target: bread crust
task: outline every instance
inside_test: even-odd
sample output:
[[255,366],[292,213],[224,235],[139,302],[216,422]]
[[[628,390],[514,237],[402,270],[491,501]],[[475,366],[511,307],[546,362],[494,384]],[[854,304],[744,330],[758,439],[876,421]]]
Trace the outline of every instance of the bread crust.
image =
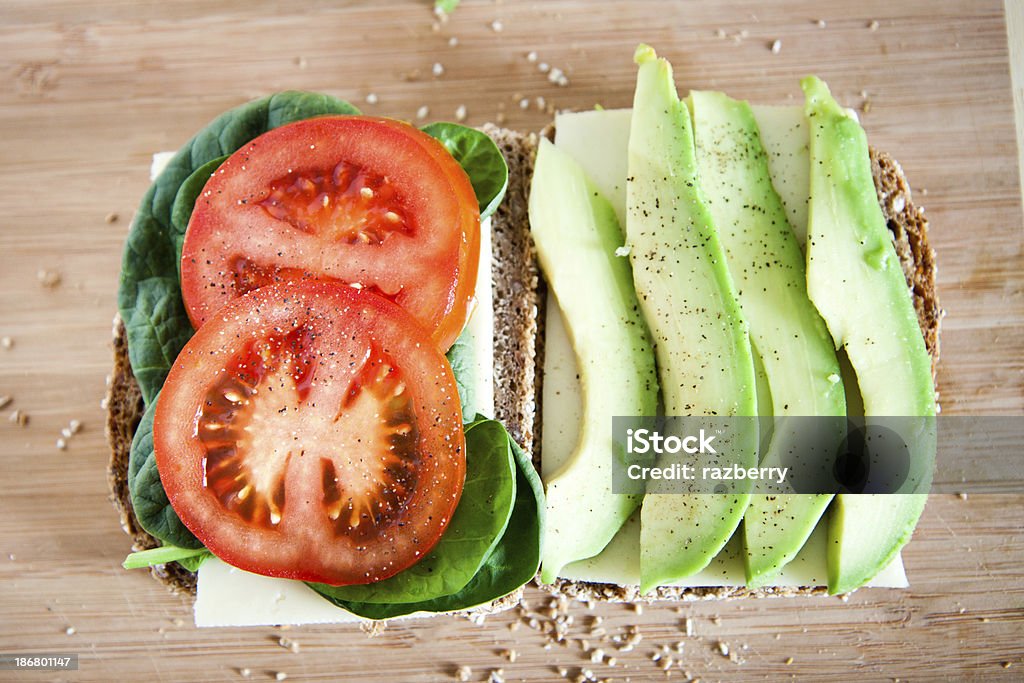
[[[510,173],[506,197],[493,218],[492,283],[494,289],[495,415],[540,468],[540,369],[543,364],[543,310],[546,287],[539,270],[528,224],[529,186],[539,137],[489,125],[482,128],[495,141],[508,162]],[[922,209],[914,204],[910,187],[900,165],[888,155],[871,148],[871,161],[876,191],[913,299],[922,333],[932,361],[934,379],[939,356],[939,330],[942,314],[937,295],[935,253],[928,241],[928,223]],[[113,503],[120,513],[122,527],[132,539],[132,550],[147,549],[161,544],[139,526],[131,505],[127,482],[128,460],[133,436],[145,408],[129,362],[124,324],[117,316],[114,321],[113,370],[106,397],[107,415],[106,431],[112,452],[107,475]],[[558,580],[555,584],[535,583],[546,591],[585,601],[626,602],[664,600],[684,601],[734,598],[827,594],[825,587],[747,589],[742,587],[662,587],[642,597],[636,586]],[[186,596],[195,596],[195,575],[174,563],[152,567],[151,574],[173,591]],[[510,608],[518,603],[523,589],[471,612],[490,613]]]

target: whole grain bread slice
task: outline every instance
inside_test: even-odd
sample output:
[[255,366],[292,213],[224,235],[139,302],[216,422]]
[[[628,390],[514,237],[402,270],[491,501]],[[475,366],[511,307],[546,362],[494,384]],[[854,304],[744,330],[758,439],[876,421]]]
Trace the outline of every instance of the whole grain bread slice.
[[[494,291],[495,415],[528,453],[540,469],[540,369],[543,365],[543,308],[546,288],[539,271],[529,230],[528,211],[529,187],[539,136],[486,125],[483,129],[497,143],[509,165],[509,187],[504,201],[492,219],[492,276]],[[913,204],[910,188],[899,164],[887,155],[874,150],[870,152],[877,193],[912,295],[924,339],[932,359],[933,377],[939,353],[938,336],[941,313],[935,288],[935,255],[928,242],[927,221],[922,210]],[[158,546],[160,542],[140,527],[132,509],[127,483],[128,461],[132,439],[145,408],[129,363],[124,325],[117,317],[114,326],[114,365],[106,399],[108,415],[106,429],[111,449],[108,477],[113,501],[135,551]],[[751,589],[720,587],[664,588],[641,598],[636,587],[561,580],[554,584],[540,586],[547,591],[587,601],[686,600],[825,593],[823,587]],[[174,563],[152,567],[151,574],[175,592],[185,595],[195,595],[195,575]],[[495,612],[518,604],[521,590],[472,611]]]

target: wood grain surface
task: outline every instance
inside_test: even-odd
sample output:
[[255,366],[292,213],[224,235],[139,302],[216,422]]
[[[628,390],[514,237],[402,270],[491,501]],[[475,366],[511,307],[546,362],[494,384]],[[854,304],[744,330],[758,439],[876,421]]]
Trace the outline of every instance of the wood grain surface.
[[[861,111],[871,141],[900,160],[931,220],[945,317],[939,382],[944,413],[1024,415],[1024,273],[1021,202],[1006,31],[1001,1],[722,2],[464,2],[448,22],[435,28],[429,2],[278,2],[5,0],[0,6],[0,336],[10,336],[14,347],[0,350],[0,394],[14,397],[0,423],[0,652],[78,652],[79,672],[35,673],[0,671],[0,680],[197,681],[273,680],[280,671],[290,680],[423,681],[452,679],[456,665],[470,665],[474,681],[501,667],[506,680],[553,680],[560,666],[618,680],[666,679],[650,656],[660,645],[684,644],[670,680],[803,679],[812,680],[1016,680],[1024,676],[1024,497],[934,495],[904,557],[912,586],[908,591],[863,590],[848,598],[779,599],[647,607],[642,614],[622,606],[572,607],[571,645],[542,648],[547,639],[512,612],[479,624],[450,617],[394,624],[373,640],[353,626],[197,630],[191,624],[190,604],[168,593],[144,572],[119,568],[130,545],[107,498],[101,400],[110,363],[109,339],[122,244],[137,202],[145,191],[151,153],[177,147],[219,112],[257,96],[288,88],[322,90],[351,100],[366,111],[410,119],[425,105],[431,119],[451,119],[462,104],[472,125],[495,119],[522,130],[538,129],[551,119],[545,108],[626,107],[632,98],[634,44],[646,40],[674,62],[680,87],[716,88],[766,104],[799,101],[798,78],[813,71],[827,80],[840,100]],[[638,624],[644,639],[633,652],[616,653],[616,667],[590,662],[577,639],[612,652],[590,628],[596,615],[609,635]],[[567,74],[569,85],[557,87],[525,56],[530,52]],[[72,418],[85,425],[62,452],[54,444]],[[40,269],[60,274],[59,286],[41,286]],[[6,420],[14,408],[30,416],[27,427]],[[300,643],[298,654],[277,644],[282,635]]]

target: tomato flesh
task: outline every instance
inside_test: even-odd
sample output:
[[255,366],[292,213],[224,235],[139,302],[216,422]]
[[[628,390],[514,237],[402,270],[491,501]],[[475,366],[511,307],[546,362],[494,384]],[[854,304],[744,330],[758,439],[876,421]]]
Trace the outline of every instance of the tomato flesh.
[[273,284],[237,298],[199,330],[175,361],[158,401],[154,425],[154,449],[160,474],[171,503],[183,522],[210,550],[230,564],[259,574],[335,584],[367,583],[387,578],[417,562],[439,540],[458,502],[465,477],[465,449],[458,395],[450,367],[424,330],[400,307],[371,293],[337,283],[304,281]]
[[181,266],[183,298],[192,323],[198,329],[229,301],[268,283],[313,279],[332,280],[372,288],[406,309],[433,335],[436,347],[445,352],[464,327],[474,289],[479,253],[479,210],[468,176],[439,142],[408,124],[388,119],[354,116],[312,118],[283,126],[261,135],[230,156],[213,175],[196,202],[185,236]]

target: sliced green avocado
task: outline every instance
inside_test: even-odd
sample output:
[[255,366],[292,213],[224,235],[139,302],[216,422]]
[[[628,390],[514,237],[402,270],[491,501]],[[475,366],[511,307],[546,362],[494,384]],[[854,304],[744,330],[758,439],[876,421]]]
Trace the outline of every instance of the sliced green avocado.
[[[643,312],[654,336],[666,415],[756,416],[755,379],[748,332],[715,228],[698,181],[693,136],[688,110],[677,94],[670,64],[647,45],[640,45],[634,58],[639,66],[628,150],[627,235],[635,283]],[[750,497],[748,493],[730,494],[646,494],[641,511],[641,592],[683,578],[703,569],[725,545],[741,521]],[[723,460],[746,467],[757,465],[757,432],[739,429]]]
[[[758,374],[759,389],[772,397],[769,406],[758,404],[761,415],[773,406],[775,416],[846,416],[846,406],[839,365],[826,326],[808,297],[803,255],[770,176],[766,152],[750,105],[717,92],[694,91],[690,93],[700,181],[727,257],[727,261],[745,318],[749,321],[751,340],[765,372]],[[786,495],[753,495],[744,517],[745,566],[749,586],[766,586],[801,549],[833,496]],[[761,464],[782,465],[781,455],[799,438],[800,421],[779,420]]]
[[548,141],[542,140],[537,156],[530,193],[529,214],[532,233],[544,275],[561,308],[577,358],[583,396],[582,428],[579,441],[565,465],[546,480],[547,526],[543,543],[542,580],[552,584],[565,564],[599,554],[640,503],[641,496],[612,493],[612,416],[653,416],[657,409],[658,384],[652,341],[638,307],[629,262],[614,252],[622,246],[622,234],[612,207],[591,182],[576,161]]
[[[931,366],[906,281],[878,202],[872,176],[866,136],[857,121],[833,99],[826,85],[814,76],[802,80],[810,138],[810,197],[807,244],[807,291],[825,321],[837,347],[844,347],[859,384],[866,422],[878,416],[934,417],[935,403]],[[829,522],[829,592],[844,593],[863,585],[892,560],[909,539],[927,500],[926,494],[895,495],[840,494],[831,508]],[[902,435],[914,462],[930,462],[934,458],[935,442],[934,425],[922,419]]]

